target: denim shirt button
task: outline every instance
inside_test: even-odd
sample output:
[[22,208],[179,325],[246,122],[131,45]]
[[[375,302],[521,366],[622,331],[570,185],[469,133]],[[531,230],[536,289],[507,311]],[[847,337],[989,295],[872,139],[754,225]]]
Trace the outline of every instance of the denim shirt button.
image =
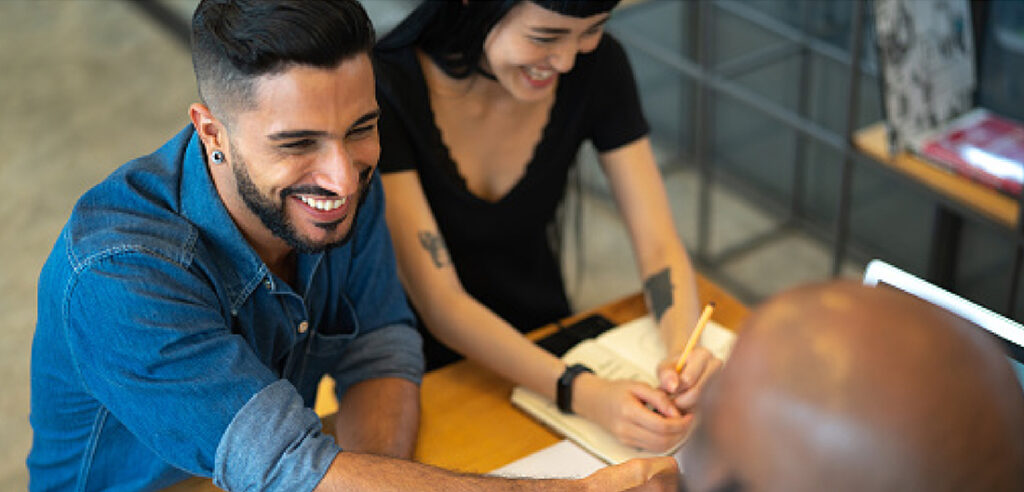
[[305,334],[308,329],[308,321],[303,321],[298,325],[297,330],[299,334]]
[[268,277],[264,282],[265,287],[269,290],[273,290],[273,286],[271,281]]

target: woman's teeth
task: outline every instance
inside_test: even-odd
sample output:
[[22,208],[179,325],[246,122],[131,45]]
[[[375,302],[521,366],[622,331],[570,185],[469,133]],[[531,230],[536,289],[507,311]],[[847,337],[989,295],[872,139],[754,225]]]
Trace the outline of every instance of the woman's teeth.
[[550,69],[539,69],[531,67],[527,67],[526,70],[528,76],[532,79],[539,81],[547,80],[554,75],[555,71]]
[[302,201],[310,207],[325,211],[330,211],[338,208],[346,203],[348,197],[343,197],[339,199],[329,200],[315,199],[303,196],[298,196]]

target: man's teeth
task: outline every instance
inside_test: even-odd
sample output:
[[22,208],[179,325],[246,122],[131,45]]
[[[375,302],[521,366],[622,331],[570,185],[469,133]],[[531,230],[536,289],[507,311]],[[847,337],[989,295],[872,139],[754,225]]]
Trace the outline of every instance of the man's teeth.
[[347,200],[347,197],[343,197],[339,199],[329,200],[315,199],[303,196],[298,196],[302,201],[310,207],[325,211],[333,210],[345,204]]
[[545,80],[549,78],[555,74],[554,70],[546,69],[538,69],[531,67],[527,67],[527,73],[531,79],[540,81]]

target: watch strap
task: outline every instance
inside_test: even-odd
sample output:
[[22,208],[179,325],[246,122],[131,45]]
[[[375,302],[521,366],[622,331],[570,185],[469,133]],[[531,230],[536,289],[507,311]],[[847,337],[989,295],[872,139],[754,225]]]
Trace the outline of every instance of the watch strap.
[[574,379],[580,374],[584,372],[593,373],[593,370],[582,364],[577,363],[568,366],[558,380],[556,390],[556,404],[560,411],[568,414],[572,414],[572,391]]

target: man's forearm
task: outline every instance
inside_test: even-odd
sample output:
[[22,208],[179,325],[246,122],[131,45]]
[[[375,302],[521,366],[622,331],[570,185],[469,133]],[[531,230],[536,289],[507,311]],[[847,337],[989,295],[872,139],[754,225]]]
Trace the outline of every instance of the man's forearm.
[[[431,466],[409,461],[396,460],[378,456],[342,452],[336,458],[327,474],[314,492],[353,491],[435,491],[454,492],[474,490],[502,491],[523,490],[524,481],[460,474]],[[582,484],[564,480],[552,480],[548,481],[531,481],[531,490],[585,490]]]
[[419,422],[419,386],[402,378],[380,378],[363,381],[349,387],[339,403],[339,409],[335,419],[335,436],[340,447],[346,451],[384,455],[399,458],[410,459],[414,451]]
[[581,480],[554,480],[508,479],[488,476],[460,474],[423,464],[384,457],[346,452],[338,454],[327,473],[315,490],[317,492],[348,491],[399,491],[404,492],[409,490],[454,492],[483,490],[496,492],[529,490],[534,491],[613,491],[628,490],[655,491],[677,491],[678,470],[674,459],[666,457],[631,460],[623,464],[604,468]]

